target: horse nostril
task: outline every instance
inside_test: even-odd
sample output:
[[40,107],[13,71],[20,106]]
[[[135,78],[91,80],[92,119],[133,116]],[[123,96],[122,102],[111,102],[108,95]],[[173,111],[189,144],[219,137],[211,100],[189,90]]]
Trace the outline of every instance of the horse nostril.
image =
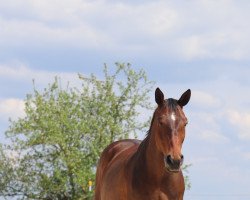
[[181,165],[182,165],[184,160],[184,156],[181,154],[180,166]]
[[166,159],[166,160],[169,165],[173,165],[174,164],[174,160],[172,159],[171,155],[168,155]]
[[184,157],[181,153],[181,160],[183,163]]

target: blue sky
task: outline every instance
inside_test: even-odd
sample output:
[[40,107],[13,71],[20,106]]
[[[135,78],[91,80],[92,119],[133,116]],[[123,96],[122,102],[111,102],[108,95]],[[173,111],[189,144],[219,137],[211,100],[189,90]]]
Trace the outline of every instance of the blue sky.
[[149,79],[155,81],[167,97],[173,97],[177,98],[189,87],[192,91],[191,100],[185,111],[189,121],[185,143],[183,150],[185,155],[186,163],[192,163],[190,170],[191,190],[186,192],[185,199],[199,200],[208,199],[220,200],[225,199],[250,199],[250,169],[250,38],[250,2],[243,0],[199,0],[180,1],[160,0],[150,1],[86,0],[21,0],[0,0],[0,134],[0,139],[4,142],[4,132],[8,126],[8,117],[16,118],[23,115],[23,100],[26,94],[32,92],[32,79],[36,80],[37,87],[45,87],[57,75],[74,83],[78,72],[85,74],[96,73],[101,79],[103,63],[107,63],[111,67],[117,62],[130,62],[135,69],[143,68],[147,72]]

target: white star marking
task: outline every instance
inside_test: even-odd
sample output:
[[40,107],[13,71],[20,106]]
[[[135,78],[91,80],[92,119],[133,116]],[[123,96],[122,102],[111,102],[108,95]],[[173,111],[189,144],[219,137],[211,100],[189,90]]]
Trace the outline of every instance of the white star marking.
[[175,113],[172,113],[171,116],[171,120],[175,121],[176,120],[176,116]]

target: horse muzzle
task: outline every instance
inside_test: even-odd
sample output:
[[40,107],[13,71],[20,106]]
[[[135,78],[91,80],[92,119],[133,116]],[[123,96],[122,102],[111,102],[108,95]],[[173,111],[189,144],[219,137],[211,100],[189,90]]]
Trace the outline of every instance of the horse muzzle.
[[183,163],[184,157],[182,154],[179,159],[175,159],[170,155],[167,156],[165,156],[164,159],[165,166],[168,171],[171,172],[177,173],[178,172],[181,170],[181,167]]

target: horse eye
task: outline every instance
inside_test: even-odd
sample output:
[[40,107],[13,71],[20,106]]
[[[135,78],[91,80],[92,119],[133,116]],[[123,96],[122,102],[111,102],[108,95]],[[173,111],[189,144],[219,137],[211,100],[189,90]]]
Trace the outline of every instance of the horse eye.
[[188,124],[188,120],[185,124],[186,127]]
[[160,124],[158,125],[161,125],[162,127],[163,123],[160,119],[158,123]]
[[163,125],[163,121],[162,117],[159,117],[158,120],[159,125]]

